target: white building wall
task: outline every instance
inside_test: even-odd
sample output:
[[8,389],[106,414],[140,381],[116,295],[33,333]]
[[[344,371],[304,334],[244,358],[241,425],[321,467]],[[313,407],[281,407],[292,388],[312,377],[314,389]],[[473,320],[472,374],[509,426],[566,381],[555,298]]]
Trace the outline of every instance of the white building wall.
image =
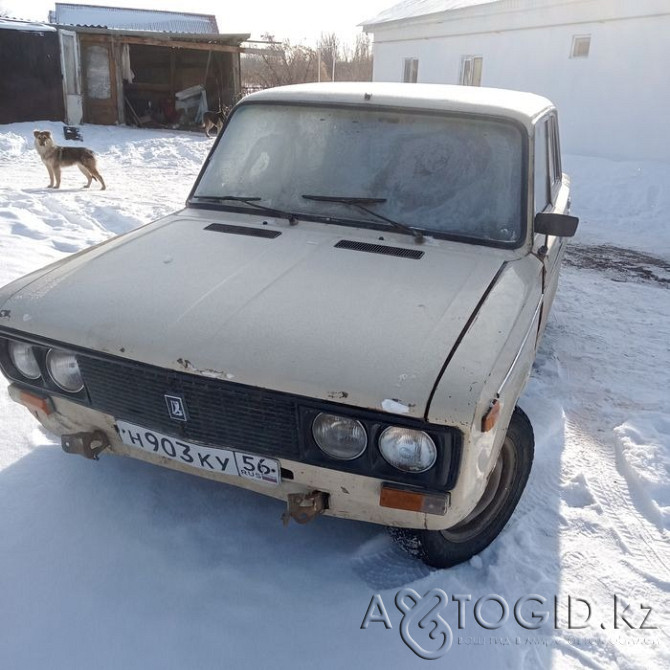
[[[546,96],[558,106],[563,150],[572,153],[619,158],[670,159],[670,14],[596,22],[578,22],[555,26],[535,27],[497,32],[488,29],[496,25],[495,17],[487,17],[483,26],[480,18],[477,27],[486,31],[445,36],[447,23],[425,23],[405,29],[397,27],[375,33],[373,79],[377,81],[401,81],[404,58],[419,58],[418,81],[428,83],[459,83],[461,59],[464,55],[483,56],[482,85],[530,91]],[[570,58],[573,36],[591,34],[590,52],[588,58]],[[468,23],[460,20],[461,31]]]

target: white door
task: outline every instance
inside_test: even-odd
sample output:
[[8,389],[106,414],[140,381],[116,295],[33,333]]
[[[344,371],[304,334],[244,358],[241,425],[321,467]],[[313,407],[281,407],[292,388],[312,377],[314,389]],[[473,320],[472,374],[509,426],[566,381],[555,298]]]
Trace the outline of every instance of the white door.
[[83,114],[82,107],[81,82],[81,73],[79,47],[77,36],[75,32],[60,30],[59,34],[61,57],[61,67],[63,78],[63,86],[65,101],[66,122],[70,125],[77,125],[81,123]]

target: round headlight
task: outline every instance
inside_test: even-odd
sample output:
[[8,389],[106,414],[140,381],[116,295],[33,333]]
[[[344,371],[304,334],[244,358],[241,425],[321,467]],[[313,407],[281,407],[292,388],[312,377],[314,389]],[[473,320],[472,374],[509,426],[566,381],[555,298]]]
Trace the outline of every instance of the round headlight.
[[20,342],[9,342],[9,355],[13,364],[20,373],[25,377],[32,380],[39,379],[41,375],[40,368],[35,356],[34,348],[32,345]]
[[47,367],[51,377],[56,384],[62,389],[69,392],[76,393],[83,389],[83,381],[76,358],[73,354],[63,351],[52,349],[47,353]]
[[363,425],[357,420],[331,414],[321,413],[314,420],[312,428],[313,437],[320,449],[330,457],[340,460],[352,460],[358,457],[365,451],[367,444],[367,436]]
[[401,427],[389,427],[383,431],[379,439],[379,448],[386,461],[400,470],[412,473],[421,473],[429,469],[435,464],[437,457],[437,451],[434,441],[425,432]]

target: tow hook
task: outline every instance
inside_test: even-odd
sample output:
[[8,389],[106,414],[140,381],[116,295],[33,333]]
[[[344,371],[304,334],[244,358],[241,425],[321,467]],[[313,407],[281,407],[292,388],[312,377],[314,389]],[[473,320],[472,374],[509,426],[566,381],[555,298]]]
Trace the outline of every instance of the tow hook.
[[99,460],[99,453],[111,445],[104,431],[98,430],[91,432],[83,432],[61,436],[61,445],[63,450],[67,453],[81,455],[88,459]]
[[305,524],[324,512],[328,507],[328,494],[320,491],[312,491],[311,493],[305,494],[288,494],[287,503],[287,508],[281,518],[284,526],[287,526],[292,517],[298,524]]

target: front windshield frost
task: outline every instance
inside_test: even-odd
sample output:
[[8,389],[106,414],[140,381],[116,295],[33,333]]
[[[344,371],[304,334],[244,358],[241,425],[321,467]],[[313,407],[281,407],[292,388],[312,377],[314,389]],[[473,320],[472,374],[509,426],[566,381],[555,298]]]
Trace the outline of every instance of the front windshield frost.
[[504,243],[518,240],[521,234],[522,139],[518,129],[507,123],[480,118],[369,109],[250,104],[236,110],[194,195],[201,197],[235,196],[261,199],[262,205],[307,216],[330,216],[372,224],[375,218],[341,204],[309,201],[302,198],[304,194],[339,197],[384,198],[385,202],[373,205],[374,211],[403,224],[428,231]]

